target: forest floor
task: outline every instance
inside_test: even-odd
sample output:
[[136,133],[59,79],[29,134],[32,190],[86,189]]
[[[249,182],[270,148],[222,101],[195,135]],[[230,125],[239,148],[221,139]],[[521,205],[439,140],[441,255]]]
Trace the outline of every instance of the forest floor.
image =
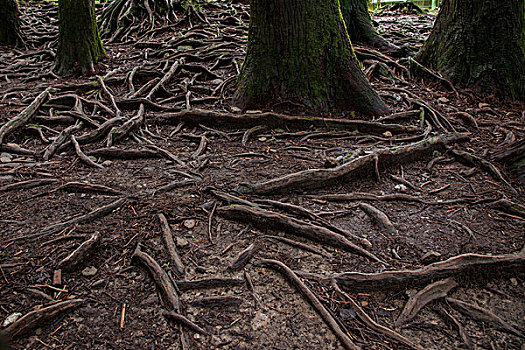
[[[209,24],[180,14],[180,22],[153,31],[132,33],[121,42],[106,43],[107,56],[96,68],[99,77],[57,78],[51,71],[57,34],[55,4],[35,1],[21,3],[29,49],[0,49],[0,126],[26,111],[32,118],[6,137],[0,159],[0,320],[15,349],[340,349],[349,340],[365,349],[524,349],[525,301],[523,185],[516,174],[493,157],[525,136],[524,106],[452,87],[446,81],[424,72],[422,78],[413,77],[414,63],[407,59],[395,59],[355,44],[356,53],[371,82],[395,114],[376,120],[357,115],[348,121],[335,114],[331,119],[290,118],[286,100],[267,107],[270,114],[232,109],[229,104],[245,50],[249,9],[242,2],[208,2],[203,10]],[[401,9],[375,15],[379,31],[395,44],[407,44],[416,51],[430,31],[435,17]],[[167,311],[185,316],[194,329],[177,325]]]

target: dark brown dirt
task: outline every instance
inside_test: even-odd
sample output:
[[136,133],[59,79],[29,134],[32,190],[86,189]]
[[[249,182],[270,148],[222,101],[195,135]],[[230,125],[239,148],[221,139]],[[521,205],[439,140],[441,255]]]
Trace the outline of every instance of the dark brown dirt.
[[[254,183],[305,169],[322,168],[328,159],[339,164],[380,148],[409,144],[392,140],[413,135],[373,135],[356,131],[343,136],[302,138],[335,130],[328,128],[299,128],[295,125],[256,132],[243,147],[241,140],[247,128],[236,125],[185,125],[173,135],[178,125],[159,122],[166,112],[146,108],[146,121],[135,135],[116,144],[119,148],[140,149],[139,138],[171,152],[188,165],[184,168],[168,159],[94,159],[105,166],[103,170],[91,168],[78,160],[72,148],[63,149],[47,163],[38,156],[24,156],[2,152],[0,167],[0,187],[25,180],[45,178],[57,179],[54,184],[28,189],[0,192],[0,321],[17,312],[22,314],[70,297],[86,299],[82,306],[52,319],[11,341],[14,349],[181,349],[180,331],[161,315],[164,308],[151,276],[130,258],[138,243],[176,280],[168,259],[156,213],[166,214],[186,268],[185,281],[217,276],[243,278],[246,271],[253,279],[256,298],[246,285],[181,292],[182,313],[211,334],[199,335],[184,329],[191,349],[338,349],[342,346],[316,312],[279,273],[250,262],[242,271],[231,272],[226,269],[239,253],[264,234],[281,234],[213,216],[211,230],[214,244],[209,241],[208,219],[215,200],[208,190],[212,187],[234,195],[240,183]],[[447,152],[435,152],[430,157],[380,169],[379,181],[372,170],[321,188],[263,197],[295,204],[319,214],[333,224],[371,241],[370,251],[397,269],[413,269],[423,265],[421,258],[429,251],[440,253],[439,261],[462,253],[501,254],[519,252],[524,244],[524,218],[492,209],[489,199],[507,198],[523,205],[523,186],[512,171],[495,162],[518,193],[482,169],[461,164]],[[185,91],[190,90],[190,107],[229,112],[234,80],[221,89],[222,84],[236,74],[242,63],[249,9],[240,3],[216,2],[203,7],[210,24],[181,22],[168,31],[161,30],[120,43],[106,44],[107,56],[97,67],[99,76],[116,70],[106,82],[118,101],[129,92],[125,77],[135,67],[141,67],[134,81],[136,88],[165,73],[175,58],[184,57],[187,66],[174,77],[155,101],[173,111],[186,108]],[[458,131],[470,134],[472,141],[455,146],[488,160],[492,154],[525,136],[525,113],[522,105],[462,90],[457,95],[434,77],[413,78],[383,59],[385,67],[370,76],[372,84],[395,112],[417,109],[406,97],[411,93],[448,117]],[[96,81],[93,77],[55,78],[50,73],[57,30],[53,6],[32,1],[23,7],[29,49],[21,50],[0,49],[0,125],[14,117],[48,86],[73,85],[53,93],[56,97],[71,92],[113,107],[95,85],[85,88],[74,85]],[[478,349],[523,349],[524,340],[459,314],[441,300],[427,305],[412,322],[398,332],[427,349],[464,349],[457,330],[436,311],[441,305],[458,319]],[[525,329],[525,272],[523,266],[456,278],[459,286],[450,296],[489,309],[516,328]],[[387,267],[328,246],[302,240],[326,253],[322,256],[277,242],[265,241],[255,257],[281,260],[292,269],[330,276],[346,271],[379,272]],[[347,303],[337,298],[331,286],[313,279],[304,281],[347,330],[351,338],[364,349],[400,349],[404,346],[363,326]],[[331,202],[307,196],[352,192],[380,194],[407,193],[432,202],[468,197],[469,203],[435,205],[401,202],[369,202],[388,216],[400,234],[394,236],[384,233],[352,202]],[[370,316],[381,324],[392,328],[412,291],[422,289],[425,285],[409,285],[376,291],[348,291]],[[45,232],[45,228],[115,201],[119,197],[86,192],[54,191],[61,185],[72,181],[109,186],[128,197],[127,203],[103,218],[67,227],[54,234],[10,240]],[[408,43],[415,51],[431,28],[433,17],[386,12],[375,18],[387,38],[400,45]],[[59,262],[94,232],[101,232],[103,239],[95,251],[72,272],[62,271],[62,284],[53,286],[53,275]],[[5,140],[38,152],[47,146],[33,131],[24,127]],[[235,296],[244,299],[239,306],[205,306],[191,303],[205,296]],[[203,180],[162,193],[156,190],[172,181],[188,179],[176,171],[192,174]],[[37,116],[59,115],[72,107],[57,103],[41,107]],[[36,120],[32,123],[50,127],[42,132],[50,140],[67,125]],[[364,70],[382,61],[356,45]],[[453,115],[459,111],[472,113],[480,128],[476,129]],[[100,122],[110,117],[107,112],[94,112],[92,106],[84,103],[84,112]],[[206,136],[209,141],[204,153],[194,156],[200,140],[191,135]],[[81,146],[85,152],[106,146],[104,141]],[[185,33],[193,33],[194,43],[173,40]],[[145,48],[136,41],[162,43],[162,48]],[[390,175],[402,177],[414,186],[414,190],[392,179]],[[136,114],[138,105],[121,111],[127,119]],[[418,117],[396,122],[418,126]],[[198,72],[199,67],[205,67],[216,76]],[[426,169],[430,160],[438,158],[431,169]],[[253,202],[258,196],[242,195]],[[282,113],[290,106],[279,104]]]

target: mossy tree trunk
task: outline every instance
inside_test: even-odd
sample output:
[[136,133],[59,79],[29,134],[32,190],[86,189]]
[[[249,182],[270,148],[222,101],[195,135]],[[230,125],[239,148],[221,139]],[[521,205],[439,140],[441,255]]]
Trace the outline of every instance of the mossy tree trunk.
[[94,65],[105,52],[100,37],[95,17],[95,0],[59,0],[58,8],[59,28],[58,46],[55,63],[55,71],[59,74],[65,75],[83,73],[94,73]]
[[525,100],[525,23],[524,0],[477,0],[473,1],[457,0],[444,0],[442,7],[430,36],[416,57],[418,61],[439,71],[454,82],[468,86],[479,91],[491,93],[497,92],[500,96],[511,99]]
[[0,44],[4,45],[13,46],[20,46],[24,44],[24,41],[21,33],[20,24],[20,16],[19,11],[18,4],[16,0],[0,0]]
[[387,108],[370,85],[363,73],[356,58],[343,21],[338,0],[251,0],[251,16],[247,51],[237,90],[233,100],[234,104],[242,109],[253,108],[267,108],[271,103],[288,102],[295,104],[300,104],[309,112],[357,111],[362,113],[379,115],[389,112]]
[[389,42],[376,31],[372,24],[372,20],[368,8],[368,0],[340,0],[341,4],[341,10],[351,41],[365,44],[382,50],[391,51],[395,51],[399,50],[399,47]]

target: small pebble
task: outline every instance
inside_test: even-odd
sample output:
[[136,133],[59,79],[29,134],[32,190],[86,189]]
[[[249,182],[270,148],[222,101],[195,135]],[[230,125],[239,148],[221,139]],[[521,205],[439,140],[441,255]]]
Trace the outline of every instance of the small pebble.
[[23,314],[19,312],[15,312],[7,317],[4,321],[2,325],[4,328],[17,321],[22,315]]
[[183,222],[184,227],[189,228],[187,229],[191,229],[195,227],[196,225],[196,221],[192,219],[188,219]]
[[433,251],[430,251],[423,255],[422,259],[421,257],[421,262],[426,265],[429,264],[439,261],[441,258],[441,254],[437,252]]
[[102,166],[107,167],[109,167],[114,163],[110,160],[104,160],[106,161],[102,162]]
[[83,270],[82,271],[82,275],[85,277],[91,277],[96,275],[98,271],[95,267],[91,266],[92,267],[88,267]]

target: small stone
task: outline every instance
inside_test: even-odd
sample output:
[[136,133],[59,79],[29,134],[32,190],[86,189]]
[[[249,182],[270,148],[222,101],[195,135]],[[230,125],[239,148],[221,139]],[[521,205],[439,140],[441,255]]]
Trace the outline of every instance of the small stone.
[[180,237],[176,237],[176,246],[179,248],[184,248],[188,246],[189,245],[189,241],[187,239]]
[[98,161],[97,160],[97,157],[93,156],[89,156],[88,158],[94,162]]
[[106,161],[102,162],[102,166],[107,167],[109,167],[114,163],[110,160],[104,160]]
[[367,307],[369,303],[367,302],[369,301],[361,301],[360,303],[362,307]]
[[512,285],[516,287],[517,285],[518,287],[518,282],[516,278],[510,278],[510,281]]
[[259,137],[258,140],[262,142],[266,141],[268,139],[265,137]]
[[96,275],[98,271],[95,267],[91,266],[92,267],[88,267],[83,270],[82,271],[82,275],[85,277],[92,277]]
[[188,219],[183,222],[184,227],[189,228],[187,229],[191,229],[195,227],[196,225],[196,221],[192,219]]
[[391,137],[393,136],[391,132],[389,131],[387,131],[382,134],[384,137]]
[[445,97],[440,97],[439,99],[438,97],[438,102],[443,103],[448,103],[449,101],[450,100]]
[[237,107],[231,107],[231,112],[236,113],[240,113],[241,111],[241,109]]
[[403,192],[407,191],[408,187],[403,184],[396,184],[394,188],[399,191]]
[[23,314],[19,312],[15,312],[7,317],[4,321],[2,325],[4,328],[17,321],[22,315]]
[[426,265],[439,261],[441,257],[441,254],[437,252],[433,251],[430,251],[423,255],[422,259],[421,257],[421,262]]
[[7,163],[12,161],[13,157],[11,154],[5,152],[0,154],[0,162],[3,163]]

